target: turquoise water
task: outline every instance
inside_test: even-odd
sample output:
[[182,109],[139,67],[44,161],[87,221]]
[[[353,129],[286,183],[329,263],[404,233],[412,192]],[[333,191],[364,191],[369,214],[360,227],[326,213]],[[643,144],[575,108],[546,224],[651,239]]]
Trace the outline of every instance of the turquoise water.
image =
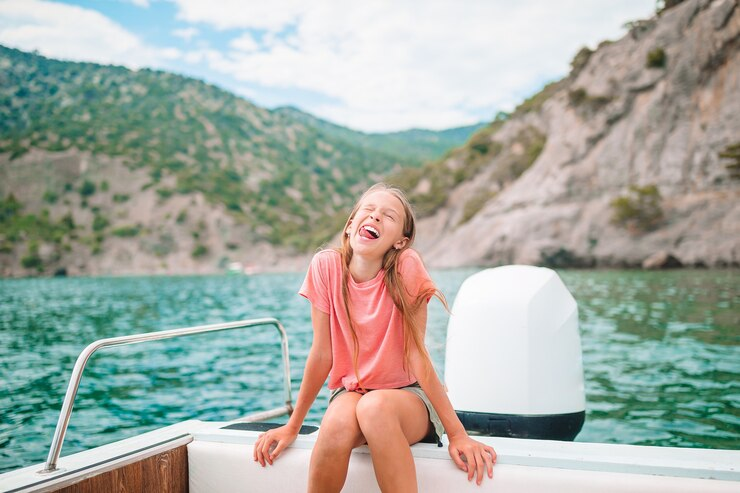
[[[738,271],[563,271],[559,273],[579,303],[587,399],[587,419],[577,441],[740,449],[740,278]],[[289,333],[294,400],[311,341],[309,303],[295,294],[303,278],[302,274],[252,276],[96,278],[0,280],[0,472],[44,461],[74,362],[87,343],[105,337],[267,316],[279,317]],[[66,455],[186,419],[227,420],[281,405],[282,376],[279,336],[272,327],[206,334],[101,350],[90,360],[81,384],[63,451]],[[438,303],[431,303],[427,342],[438,372],[443,376],[447,314]],[[461,283],[473,270],[432,271],[440,288],[452,302]],[[326,405],[328,390],[324,387],[305,422],[318,425]]]

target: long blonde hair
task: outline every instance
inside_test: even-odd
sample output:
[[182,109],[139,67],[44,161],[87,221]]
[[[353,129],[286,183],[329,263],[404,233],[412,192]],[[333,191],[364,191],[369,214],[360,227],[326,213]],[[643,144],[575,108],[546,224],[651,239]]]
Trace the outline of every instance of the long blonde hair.
[[353,208],[344,226],[340,248],[335,249],[340,253],[342,261],[342,294],[345,310],[353,340],[353,365],[359,388],[366,392],[360,379],[358,367],[359,347],[358,336],[351,317],[348,287],[350,273],[349,268],[353,253],[349,238],[345,233],[356,215],[362,202],[369,194],[379,191],[387,192],[398,198],[404,208],[403,234],[408,240],[402,249],[391,248],[384,255],[382,265],[384,272],[384,282],[397,308],[402,315],[404,335],[404,370],[408,373],[412,343],[422,357],[425,375],[429,375],[433,368],[432,362],[424,344],[422,333],[422,327],[418,326],[415,315],[425,301],[435,295],[449,312],[445,296],[432,284],[422,286],[415,299],[409,301],[403,292],[408,292],[398,271],[397,263],[402,252],[412,246],[415,236],[415,216],[409,201],[402,189],[382,183],[377,183],[364,192]]

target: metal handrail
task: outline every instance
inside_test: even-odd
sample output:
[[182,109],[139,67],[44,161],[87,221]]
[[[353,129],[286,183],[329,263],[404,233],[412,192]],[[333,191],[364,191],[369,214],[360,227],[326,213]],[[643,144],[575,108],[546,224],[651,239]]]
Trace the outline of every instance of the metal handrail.
[[260,318],[248,320],[168,330],[101,339],[90,344],[80,353],[73,369],[51,445],[45,468],[38,472],[43,474],[57,472],[57,464],[67,429],[76,395],[86,363],[97,350],[106,347],[117,346],[171,338],[201,333],[250,327],[261,325],[274,325],[280,331],[285,384],[284,389],[285,405],[275,409],[256,414],[239,421],[267,419],[271,417],[292,413],[291,385],[287,334],[281,323],[276,318]]

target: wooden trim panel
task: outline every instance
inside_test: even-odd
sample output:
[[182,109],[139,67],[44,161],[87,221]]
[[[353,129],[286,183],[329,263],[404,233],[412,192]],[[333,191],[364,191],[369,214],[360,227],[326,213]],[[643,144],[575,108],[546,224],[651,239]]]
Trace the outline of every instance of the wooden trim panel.
[[142,492],[187,493],[189,484],[187,447],[183,445],[177,448],[162,452],[156,455],[86,479],[56,491],[62,493],[119,493]]

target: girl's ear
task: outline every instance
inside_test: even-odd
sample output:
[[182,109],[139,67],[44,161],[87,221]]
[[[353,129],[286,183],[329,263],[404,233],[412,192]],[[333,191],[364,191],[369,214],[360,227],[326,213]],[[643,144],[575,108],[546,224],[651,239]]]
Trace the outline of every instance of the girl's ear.
[[393,248],[397,249],[395,250],[400,250],[404,248],[408,242],[408,239],[409,238],[405,237],[400,240],[395,243],[394,242]]

